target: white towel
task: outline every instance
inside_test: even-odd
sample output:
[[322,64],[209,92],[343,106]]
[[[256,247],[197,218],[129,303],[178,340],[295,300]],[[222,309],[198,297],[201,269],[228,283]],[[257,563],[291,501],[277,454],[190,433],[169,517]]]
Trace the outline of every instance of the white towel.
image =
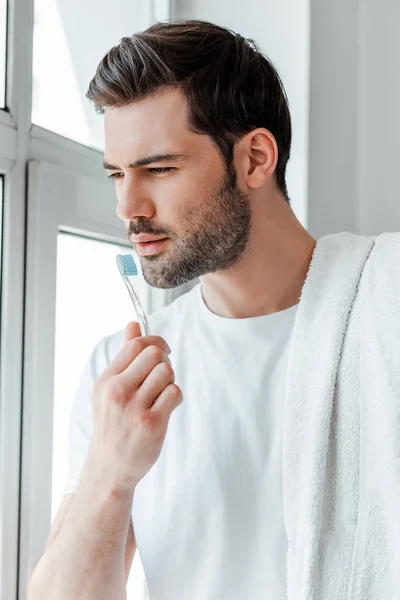
[[369,237],[343,232],[322,237],[317,243],[297,309],[290,351],[283,436],[283,495],[285,523],[288,539],[287,572],[287,600],[400,600],[400,268],[400,234],[390,233]]

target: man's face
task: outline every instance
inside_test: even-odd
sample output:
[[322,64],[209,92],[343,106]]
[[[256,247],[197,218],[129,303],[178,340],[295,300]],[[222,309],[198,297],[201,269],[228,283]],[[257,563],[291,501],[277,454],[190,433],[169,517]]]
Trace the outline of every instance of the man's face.
[[[116,193],[118,198],[117,215],[124,220],[129,238],[143,234],[170,238],[153,253],[140,256],[144,278],[149,285],[158,288],[173,288],[203,275],[228,269],[237,263],[245,250],[250,235],[251,223],[251,211],[248,197],[237,187],[234,169],[228,174],[221,156],[208,136],[194,133],[188,129],[186,100],[178,90],[171,89],[160,95],[151,97],[130,106],[118,108],[105,108],[105,137],[106,141],[105,162],[109,174],[114,176]],[[180,155],[173,160],[158,159],[150,164],[133,167],[127,166],[150,156],[167,154]]]

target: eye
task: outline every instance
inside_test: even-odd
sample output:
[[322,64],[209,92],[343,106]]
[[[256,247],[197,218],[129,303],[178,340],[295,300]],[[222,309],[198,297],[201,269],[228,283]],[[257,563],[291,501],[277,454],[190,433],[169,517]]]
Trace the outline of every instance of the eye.
[[157,168],[150,168],[146,170],[151,173],[160,174],[168,172],[174,169],[173,167],[161,167]]
[[[155,174],[161,174],[166,173],[175,169],[174,167],[158,167],[156,168],[149,168],[148,167],[147,172]],[[122,177],[124,173],[118,172],[111,174],[107,176],[107,179],[118,179]]]

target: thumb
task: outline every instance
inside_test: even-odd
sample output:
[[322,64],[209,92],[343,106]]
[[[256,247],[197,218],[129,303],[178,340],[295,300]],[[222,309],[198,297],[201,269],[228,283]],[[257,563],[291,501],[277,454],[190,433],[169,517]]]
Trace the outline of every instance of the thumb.
[[126,345],[128,341],[132,339],[137,337],[141,337],[141,332],[139,323],[136,321],[132,321],[130,322],[129,322],[125,330],[124,341],[124,346]]

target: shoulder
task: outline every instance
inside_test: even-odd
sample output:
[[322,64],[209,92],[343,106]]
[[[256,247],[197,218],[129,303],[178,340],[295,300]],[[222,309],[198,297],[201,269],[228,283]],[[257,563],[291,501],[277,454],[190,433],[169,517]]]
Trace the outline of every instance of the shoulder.
[[374,244],[364,269],[362,280],[362,287],[367,304],[369,314],[372,311],[376,318],[383,318],[387,323],[390,313],[398,320],[400,308],[400,232],[386,232],[375,237]]
[[369,278],[371,285],[375,287],[400,284],[400,272],[399,268],[400,260],[400,232],[386,232],[376,236],[364,270],[364,275]]
[[397,264],[400,256],[400,232],[386,232],[375,236],[375,243],[371,255],[372,262],[378,263],[389,266],[394,263]]

